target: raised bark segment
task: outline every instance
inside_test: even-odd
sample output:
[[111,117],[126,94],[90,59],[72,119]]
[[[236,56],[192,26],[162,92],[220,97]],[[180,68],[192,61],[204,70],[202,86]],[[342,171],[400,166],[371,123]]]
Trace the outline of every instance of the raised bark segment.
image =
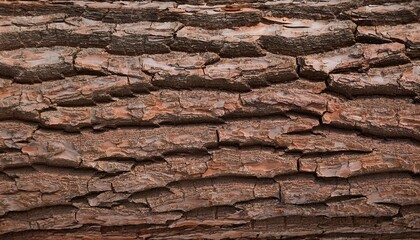
[[2,170],[6,168],[11,168],[18,167],[29,166],[37,163],[31,159],[27,155],[23,154],[20,152],[7,152],[7,151],[4,153],[0,153],[0,169]]
[[[170,46],[175,50],[194,52],[196,51],[203,52],[209,51],[219,53],[223,56],[231,57],[246,56],[260,56],[264,54],[261,50],[261,48],[273,53],[295,56],[327,51],[342,47],[351,46],[354,42],[353,32],[356,28],[351,22],[345,21],[338,21],[330,22],[293,19],[269,18],[271,22],[269,25],[261,23],[251,27],[242,27],[235,29],[229,29],[209,30],[200,28],[186,27],[178,31],[174,43]],[[313,38],[318,39],[317,43],[312,42]]]
[[407,4],[399,4],[377,5],[373,5],[365,6],[347,11],[344,15],[349,17],[355,22],[359,25],[394,25],[411,23],[419,21],[418,12],[419,8],[414,2]]
[[382,205],[378,204],[368,203],[365,198],[359,198],[355,199],[351,199],[338,202],[328,202],[324,205],[312,205],[280,204],[278,200],[270,199],[256,201],[237,204],[234,206],[242,210],[239,213],[228,215],[230,217],[239,216],[243,215],[250,218],[257,220],[267,219],[276,217],[299,216],[316,216],[339,217],[344,217],[348,216],[359,217],[388,216],[392,216],[398,214],[398,207]]
[[262,14],[259,10],[251,8],[243,8],[235,9],[235,11],[231,11],[223,5],[206,6],[206,5],[197,6],[191,5],[179,5],[175,8],[170,8],[165,18],[177,20],[188,26],[196,26],[211,29],[226,28],[230,28],[242,26],[249,26],[254,25],[261,21]]
[[[169,9],[176,7],[176,3],[171,1],[165,2],[136,1],[112,2],[102,2],[81,1],[73,3],[72,9],[76,9],[77,10],[67,14],[85,17],[91,19],[112,23],[130,23],[142,21],[160,21],[162,18]],[[80,8],[84,8],[81,14],[76,11]]]
[[201,5],[177,5],[173,2],[150,2],[146,1],[117,3],[119,2],[97,2],[77,1],[67,4],[36,3],[25,1],[20,4],[18,11],[13,12],[14,3],[4,3],[0,5],[0,13],[7,15],[39,15],[48,14],[52,12],[60,12],[65,13],[71,16],[79,16],[111,23],[130,23],[142,21],[179,21],[187,25],[209,28],[229,28],[241,26],[248,26],[257,24],[261,20],[262,14],[260,10],[252,8],[241,8],[236,11],[231,11],[223,5],[215,5],[211,6]]
[[368,133],[381,136],[398,137],[408,137],[420,140],[420,106],[416,104],[412,104],[411,100],[399,99],[377,98],[367,98],[363,99],[350,100],[336,105],[330,104],[329,107],[328,112],[324,114],[322,120],[324,124],[329,124],[349,128],[356,128]]
[[41,111],[48,108],[48,101],[42,97],[39,89],[30,89],[32,90],[24,89],[18,85],[14,85],[10,84],[10,85],[0,88],[0,119],[10,119],[14,117],[20,119],[35,121],[39,118],[39,111]]
[[350,195],[350,189],[349,185],[346,181],[342,180],[318,180],[314,177],[310,175],[296,175],[292,176],[277,177],[276,180],[279,184],[281,189],[281,199],[282,203],[291,204],[304,204],[324,202],[331,198],[337,197],[346,196]]
[[151,54],[162,53],[166,53],[170,52],[169,46],[173,39],[175,32],[182,26],[178,23],[174,22],[161,23],[151,22],[140,22],[142,23],[126,24],[120,24],[116,26],[115,31],[112,35],[110,43],[107,48],[110,53],[122,53],[128,55],[137,55],[146,53]]
[[8,232],[17,232],[31,230],[48,230],[69,229],[78,228],[82,226],[75,218],[75,215],[78,209],[74,207],[70,206],[56,206],[52,207],[48,207],[36,209],[25,212],[16,212],[10,213],[0,221],[0,234]]
[[339,48],[354,45],[354,32],[356,28],[355,24],[349,21],[330,21],[332,22],[316,21],[302,20],[300,21],[292,21],[284,26],[281,31],[276,31],[274,36],[264,35],[260,37],[259,42],[263,48],[273,53],[294,56],[304,55],[329,51]]
[[389,174],[379,174],[367,177],[363,176],[357,177],[349,180],[351,194],[361,194],[367,197],[368,202],[375,203],[388,203],[402,205],[418,204],[420,200],[420,181],[405,173],[391,173]]
[[349,155],[345,154],[341,154],[330,156],[326,156],[312,157],[314,156],[303,157],[299,159],[299,170],[305,172],[316,172],[317,176],[322,177],[338,177],[347,178],[351,176],[394,171],[408,171],[414,173],[419,173],[420,169],[420,162],[416,159],[420,159],[420,148],[414,143],[407,141],[401,142],[384,142],[377,145],[372,153],[355,154]]
[[133,2],[121,2],[123,3],[81,1],[65,2],[44,2],[22,1],[18,3],[14,2],[2,2],[0,5],[0,13],[3,15],[20,16],[18,15],[30,16],[46,15],[55,12],[63,13],[69,16],[81,16],[95,20],[102,20],[105,22],[119,23],[145,21],[154,21],[159,20],[162,16],[162,12],[176,6],[176,2],[149,2],[145,1]]
[[363,42],[376,42],[380,43],[387,42],[400,42],[406,44],[406,49],[407,55],[413,58],[420,58],[420,35],[417,29],[419,29],[420,25],[419,23],[410,24],[391,26],[359,26],[357,29],[357,40]]
[[147,202],[154,212],[164,212],[174,210],[188,211],[193,209],[221,205],[232,205],[237,202],[247,201],[258,198],[278,198],[280,189],[278,184],[272,180],[262,179],[261,180],[244,178],[218,178],[214,179],[206,179],[197,181],[185,182],[178,182],[169,185],[167,190],[159,190],[144,194],[140,193],[132,196],[131,201],[142,203]]
[[371,68],[366,73],[330,74],[328,81],[328,88],[334,91],[348,96],[369,95],[375,94],[386,95],[399,95],[418,96],[420,93],[420,80],[419,76],[420,70],[420,62],[414,62],[413,64],[409,64],[384,68]]
[[[4,113],[0,117],[7,120],[11,117],[38,122],[45,126],[73,131],[78,131],[84,127],[100,128],[133,125],[146,126],[170,123],[174,124],[202,122],[222,122],[229,117],[250,116],[257,114],[269,115],[293,111],[308,112],[320,115],[326,111],[326,105],[331,96],[317,96],[325,87],[324,83],[312,83],[307,81],[299,80],[271,87],[270,95],[260,89],[243,95],[210,91],[177,91],[167,90],[159,91],[129,99],[123,99],[110,103],[76,108],[73,106],[81,106],[109,101],[115,97],[132,96],[132,92],[138,89],[130,77],[115,76],[93,77],[79,76],[73,78],[51,82],[47,82],[29,87],[18,85],[6,87],[4,94],[0,98],[5,103],[1,107]],[[307,101],[295,101],[300,96],[305,96]],[[20,97],[23,93],[32,97],[27,99]]]
[[[93,103],[111,101],[115,97],[131,96],[136,89],[136,87],[131,84],[128,77],[120,76],[105,76],[101,77],[80,75],[78,76],[56,81],[42,83],[38,86],[43,97],[49,100],[51,104],[63,106],[77,106],[95,104]],[[30,86],[33,90],[36,85]]]
[[[65,213],[73,213],[73,218],[66,217],[67,220],[58,225],[38,220],[36,212],[42,209],[30,211],[26,221],[36,221],[40,223],[39,229],[59,229],[80,226],[76,223],[95,223],[100,220],[105,226],[117,226],[132,223],[139,224],[145,222],[149,224],[154,223],[161,223],[171,220],[181,219],[172,224],[173,227],[186,226],[193,223],[194,215],[188,217],[189,221],[181,218],[181,213],[167,212],[176,209],[187,211],[211,206],[224,205],[233,205],[239,210],[233,211],[220,209],[219,221],[207,222],[202,223],[217,225],[232,224],[231,220],[240,219],[246,220],[251,219],[256,220],[269,219],[274,217],[300,215],[326,215],[330,217],[338,217],[351,215],[362,216],[371,216],[375,214],[382,216],[392,216],[398,212],[398,208],[394,206],[379,205],[374,203],[389,203],[406,204],[415,203],[419,200],[412,198],[418,182],[408,175],[377,175],[366,182],[365,177],[350,179],[350,185],[342,181],[317,181],[311,176],[285,177],[277,179],[282,189],[273,181],[265,180],[224,178],[195,181],[190,183],[184,182],[174,183],[169,186],[170,191],[164,189],[156,191],[133,194],[129,201],[144,204],[148,206],[127,203],[108,208],[94,208],[81,204],[74,204],[79,208],[61,208],[60,212],[56,207],[44,208],[51,210],[57,218],[69,216]],[[321,199],[326,199],[348,195],[353,193],[355,197],[366,194],[366,199],[360,198],[337,202],[333,201],[327,203],[325,207],[315,210],[315,206],[297,205],[311,202],[315,203]],[[61,185],[53,181],[42,181],[35,183],[38,187],[42,187],[43,192],[53,191],[53,195],[62,193],[60,199],[69,194],[61,189],[55,193],[55,189]],[[22,221],[20,213],[9,214],[2,222],[3,226],[16,222]],[[280,190],[284,204],[279,204],[277,200],[266,199],[272,197],[277,198]],[[307,189],[296,189],[296,182],[306,183]],[[47,171],[51,179],[60,178],[55,171]],[[395,197],[389,193],[390,189],[398,189],[398,193]],[[16,232],[27,229],[25,224],[19,228],[15,228]],[[9,172],[9,174],[22,176],[20,171]],[[294,195],[292,190],[302,191],[302,195]],[[212,219],[211,215],[203,215],[201,219]],[[137,217],[129,216],[133,211],[137,211]],[[110,218],[118,216],[117,221],[111,221]],[[314,191],[314,186],[319,186],[318,191]],[[164,204],[169,201],[171,208]],[[66,185],[66,187],[74,187],[78,185]],[[249,202],[242,202],[247,199],[253,200]],[[259,198],[267,198],[264,200],[254,200]],[[220,196],[232,196],[237,196],[234,198]],[[25,185],[19,187],[24,189]],[[372,211],[362,211],[368,209]]]
[[57,133],[46,131],[39,131],[33,136],[34,140],[22,145],[22,151],[34,159],[41,158],[47,159],[53,164],[58,166],[61,162],[71,164],[76,163],[87,167],[96,165],[95,160],[119,158],[123,160],[141,160],[152,159],[156,157],[160,157],[164,154],[173,152],[194,151],[202,151],[209,147],[215,146],[217,142],[215,131],[207,127],[193,127],[184,129],[179,127],[166,127],[164,128],[151,129],[146,131],[142,130],[129,129],[110,131],[102,133],[82,132],[81,135],[73,135],[69,134],[65,139],[61,139]]
[[277,25],[273,25],[257,24],[259,25],[248,27],[242,27],[235,29],[227,29],[211,30],[194,27],[185,27],[178,31],[174,42],[171,46],[171,48],[177,51],[194,52],[205,52],[209,51],[218,53],[223,57],[254,57],[263,56],[266,54],[259,45],[257,41],[262,34],[274,34],[274,29],[278,29],[282,26]]
[[247,58],[225,59],[220,60],[219,56],[213,53],[191,53],[173,52],[166,54],[144,55],[137,57],[130,57],[105,54],[101,49],[88,49],[79,53],[76,59],[75,64],[76,68],[82,71],[131,76],[142,79],[147,77],[143,72],[153,76],[152,80],[152,84],[159,87],[182,88],[195,88],[199,87],[216,88],[235,91],[246,91],[250,90],[250,86],[263,86],[271,83],[282,82],[292,80],[297,78],[296,70],[296,64],[293,58],[289,57],[281,57],[270,54],[266,56],[258,58]]
[[292,111],[308,113],[317,115],[321,115],[326,111],[327,101],[334,98],[328,95],[319,94],[319,92],[311,92],[310,90],[303,88],[284,88],[280,85],[274,86],[262,89],[258,89],[248,93],[241,94],[241,98],[242,104],[246,107],[245,111],[253,111],[262,114],[271,114]]
[[[9,119],[13,117],[19,119],[40,122],[40,113],[56,106],[80,106],[91,105],[96,103],[112,101],[116,97],[133,96],[133,92],[147,92],[151,87],[147,82],[139,79],[129,77],[112,75],[100,77],[83,75],[79,75],[74,77],[69,77],[62,80],[44,82],[40,84],[28,85],[12,84],[1,89],[0,100],[1,100],[0,107],[0,119]],[[81,109],[75,108],[76,113]]]
[[272,16],[277,17],[299,18],[318,19],[335,19],[341,13],[352,8],[356,7],[360,4],[359,1],[345,0],[321,1],[314,1],[302,2],[290,0],[283,0],[279,1],[264,1],[266,2],[259,7],[263,9],[268,9]]
[[145,206],[141,204],[135,204],[129,203],[127,204],[121,205],[110,208],[112,209],[102,208],[94,208],[90,207],[82,208],[78,211],[76,217],[77,221],[83,224],[100,224],[104,226],[122,226],[131,225],[154,224],[165,224],[170,221],[173,221],[180,218],[182,214],[177,212],[157,213],[151,212],[150,208]]
[[203,177],[223,176],[228,174],[235,175],[253,176],[260,177],[273,177],[280,174],[289,174],[297,172],[297,163],[298,155],[287,155],[280,152],[276,152],[252,149],[239,151],[228,149],[224,149],[221,151],[213,151],[211,161],[206,163],[207,167],[206,171],[203,173]]
[[292,124],[281,123],[281,120],[271,121],[249,121],[233,122],[218,129],[220,142],[223,144],[231,144],[248,146],[257,145],[263,145],[284,148],[292,152],[296,151],[306,153],[340,152],[344,151],[365,152],[371,152],[381,146],[381,141],[375,140],[370,138],[359,136],[354,133],[349,133],[345,131],[321,129],[312,130],[313,134],[290,134],[293,133],[304,132],[309,130],[318,125],[309,119],[299,119]]
[[264,57],[256,58],[223,59],[213,64],[211,64],[217,60],[216,56],[204,53],[205,61],[200,65],[191,65],[196,61],[193,55],[187,55],[183,58],[179,58],[172,63],[166,60],[171,57],[170,55],[150,56],[150,58],[143,58],[144,71],[154,74],[153,84],[159,86],[180,88],[203,87],[217,88],[236,91],[246,91],[250,89],[250,86],[256,86],[267,85],[270,83],[282,82],[292,80],[298,78],[295,69],[296,64],[293,58],[285,57],[279,57],[271,54]]
[[58,22],[63,22],[66,16],[65,14],[52,14],[40,16],[35,16],[29,17],[25,16],[7,17],[4,16],[0,17],[0,38],[1,50],[10,50],[23,47],[38,46],[37,42],[39,42],[42,38],[42,33],[46,34],[46,26],[51,23]]
[[[208,30],[200,28],[186,27],[177,32],[175,42],[170,46],[175,50],[191,52],[198,52],[212,51],[228,57],[249,56],[263,56],[262,48],[274,53],[294,56],[322,52],[338,48],[352,45],[354,41],[353,31],[355,27],[351,22],[341,21],[329,22],[292,19],[283,20],[285,19],[270,18],[271,24],[260,24],[250,27],[242,27],[235,29],[230,29]],[[313,38],[318,40],[314,43]]]
[[0,122],[0,150],[5,149],[19,148],[18,144],[21,143],[29,141],[31,137],[37,128],[35,125],[23,124],[11,121],[2,121],[4,122]]
[[3,201],[0,202],[0,215],[3,215],[8,212],[13,211],[23,211],[35,208],[56,205],[69,205],[72,198],[84,195],[88,193],[87,183],[93,175],[93,173],[89,171],[78,171],[66,169],[58,169],[46,167],[38,167],[34,168],[25,168],[13,170],[4,170],[8,175],[14,178],[16,189],[10,194],[1,194]]
[[[105,48],[112,53],[116,53],[134,55],[148,53],[152,54],[157,53],[165,53],[169,52],[169,45],[173,40],[173,34],[181,25],[176,22],[139,22],[135,24],[114,24],[91,20],[79,17],[73,17],[65,18],[60,14],[30,17],[14,17],[0,19],[2,36],[0,40],[1,45],[0,49],[3,50],[25,47],[69,46],[76,47],[96,47]],[[5,44],[13,39],[20,39],[12,44]]]
[[250,146],[254,145],[277,146],[276,141],[276,137],[288,134],[289,133],[302,132],[307,131],[318,125],[316,118],[298,118],[292,120],[288,119],[268,120],[263,121],[259,120],[241,121],[234,121],[227,125],[223,125],[218,128],[219,138],[221,144],[238,145]]
[[[306,118],[298,118],[292,122],[285,122],[284,120],[264,121],[257,120],[249,121],[231,122],[233,123],[218,128],[220,143],[222,144],[246,146],[269,146],[281,148],[285,148],[289,152],[315,153],[351,151],[360,152],[372,152],[377,143],[373,139],[360,137],[355,134],[351,134],[337,130],[331,131],[323,129],[317,130],[313,130],[314,134],[303,134],[318,125],[316,119]],[[294,133],[304,132],[301,134],[294,134]]]
[[[353,10],[354,12],[348,11],[344,17],[348,18],[352,15],[356,20],[362,13],[369,14],[370,22],[378,22],[379,17],[375,16],[387,13],[391,14],[394,20],[399,21],[410,20],[417,13],[408,6],[396,10],[389,7],[378,7],[372,6],[356,9],[361,6],[394,2],[399,3],[408,1],[389,0],[383,1],[347,1],[309,2],[297,2],[289,0],[281,1],[242,1],[238,3],[234,1],[210,1],[205,4],[201,1],[175,1],[178,3],[167,1],[159,1],[155,2],[141,1],[108,2],[76,1],[63,3],[50,1],[41,3],[29,1],[21,1],[17,4],[13,2],[4,2],[0,4],[0,14],[5,15],[22,15],[26,16],[47,14],[54,12],[64,13],[70,16],[81,16],[95,20],[116,23],[129,23],[143,21],[160,21],[175,20],[182,21],[186,24],[197,25],[210,28],[234,27],[248,25],[253,25],[261,21],[262,16],[266,16],[315,19],[335,19],[339,17],[343,17],[341,13],[348,10]],[[407,17],[398,16],[398,13],[409,13]],[[372,14],[370,9],[374,9]]]
[[63,78],[66,76],[70,76],[75,74],[73,66],[73,58],[76,53],[76,49],[64,47],[54,47],[50,48],[31,48],[0,52],[0,75],[3,76],[13,78],[15,82],[26,83],[32,83]]
[[[105,178],[95,177],[89,183],[89,189],[92,191],[114,191],[120,193],[130,193],[162,188],[171,183],[183,180],[191,180],[204,178],[225,177],[252,177],[267,178],[297,172],[297,156],[291,155],[281,155],[285,153],[274,153],[267,150],[261,150],[251,149],[239,152],[235,152],[235,156],[227,161],[226,156],[232,156],[234,152],[233,150],[222,148],[222,149],[211,151],[211,155],[185,154],[164,157],[165,162],[134,166],[134,163],[127,164],[128,168],[124,169],[122,164],[118,165],[124,161],[116,161],[114,165],[110,162],[106,164],[99,165],[100,161],[96,161],[96,169],[108,172],[118,172],[122,173],[114,177]],[[94,204],[107,204],[106,196],[98,196],[89,200],[92,202],[98,202]],[[256,157],[252,154],[261,154],[261,156]],[[225,165],[227,168],[220,168]],[[114,197],[119,196],[110,195]]]
[[328,52],[319,54],[315,54],[298,58],[300,70],[299,75],[306,78],[313,79],[326,79],[330,73],[336,73],[354,71],[365,71],[370,68],[375,67],[382,67],[405,64],[410,62],[410,60],[405,54],[405,48],[403,44],[397,43],[390,43],[388,44],[373,45],[363,44],[356,44],[348,48],[343,48]]
[[57,128],[63,128],[67,130],[74,131],[87,126],[96,128],[126,125],[158,125],[164,123],[178,123],[209,122],[223,122],[223,117],[227,116],[241,109],[241,105],[238,94],[232,94],[216,92],[202,91],[185,91],[181,92],[165,90],[164,91],[154,92],[148,95],[143,95],[132,99],[119,101],[103,105],[99,105],[94,107],[76,108],[69,107],[63,108],[59,108],[55,111],[41,112],[41,121],[44,125]]
[[[18,239],[22,237],[38,240],[47,239],[56,239],[57,237],[74,240],[82,238],[100,239],[115,239],[115,236],[124,235],[124,239],[133,240],[137,238],[164,239],[186,239],[191,240],[196,239],[251,238],[271,238],[292,237],[297,236],[302,237],[302,234],[313,236],[313,235],[326,234],[334,237],[326,237],[323,239],[336,239],[337,237],[344,238],[356,239],[363,235],[371,236],[374,235],[380,235],[387,238],[418,238],[417,228],[412,228],[410,223],[418,215],[411,213],[416,210],[408,210],[404,216],[394,218],[400,221],[394,222],[387,221],[380,217],[337,217],[329,218],[320,216],[310,217],[303,217],[295,216],[258,220],[250,224],[231,224],[227,223],[223,226],[211,225],[212,221],[210,219],[208,224],[206,220],[196,221],[202,223],[197,227],[200,231],[191,231],[185,230],[185,227],[169,228],[157,225],[153,225],[153,229],[144,234],[143,228],[129,227],[119,227],[105,228],[94,227],[90,226],[81,228],[75,231],[29,231],[16,234],[7,234],[6,236],[11,239]],[[300,225],[303,221],[305,224],[305,229]],[[217,222],[222,223],[222,220],[217,219]]]

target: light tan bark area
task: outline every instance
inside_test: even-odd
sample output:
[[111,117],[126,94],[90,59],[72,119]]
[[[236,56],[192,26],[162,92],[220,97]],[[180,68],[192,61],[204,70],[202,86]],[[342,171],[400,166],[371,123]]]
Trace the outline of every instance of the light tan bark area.
[[420,54],[419,3],[411,0],[359,0],[293,1],[248,0],[98,1],[47,1],[0,1],[0,239],[110,239],[420,239]]

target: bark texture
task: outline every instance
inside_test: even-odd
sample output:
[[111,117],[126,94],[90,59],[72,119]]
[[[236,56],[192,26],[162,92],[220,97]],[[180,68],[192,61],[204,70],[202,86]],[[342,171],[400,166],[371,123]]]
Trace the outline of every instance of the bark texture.
[[89,1],[0,1],[0,239],[283,239],[420,239],[420,47],[419,2],[406,0],[331,0],[327,1],[261,0]]

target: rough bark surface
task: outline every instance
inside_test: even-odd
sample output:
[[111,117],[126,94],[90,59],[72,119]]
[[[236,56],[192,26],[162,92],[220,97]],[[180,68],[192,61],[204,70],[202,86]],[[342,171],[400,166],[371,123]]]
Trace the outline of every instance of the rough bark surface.
[[86,1],[47,1],[0,1],[0,239],[241,239],[420,239],[420,33],[418,0],[330,0],[326,1],[262,0]]

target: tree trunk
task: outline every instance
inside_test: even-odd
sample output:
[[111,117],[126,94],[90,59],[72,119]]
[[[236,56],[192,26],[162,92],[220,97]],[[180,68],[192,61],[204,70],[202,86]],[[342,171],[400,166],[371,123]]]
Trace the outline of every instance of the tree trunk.
[[387,0],[297,1],[293,3],[274,1],[189,0],[142,2],[49,1],[0,1],[0,239],[263,239],[286,238],[313,239],[420,239],[420,116],[419,41],[418,5],[411,1]]

